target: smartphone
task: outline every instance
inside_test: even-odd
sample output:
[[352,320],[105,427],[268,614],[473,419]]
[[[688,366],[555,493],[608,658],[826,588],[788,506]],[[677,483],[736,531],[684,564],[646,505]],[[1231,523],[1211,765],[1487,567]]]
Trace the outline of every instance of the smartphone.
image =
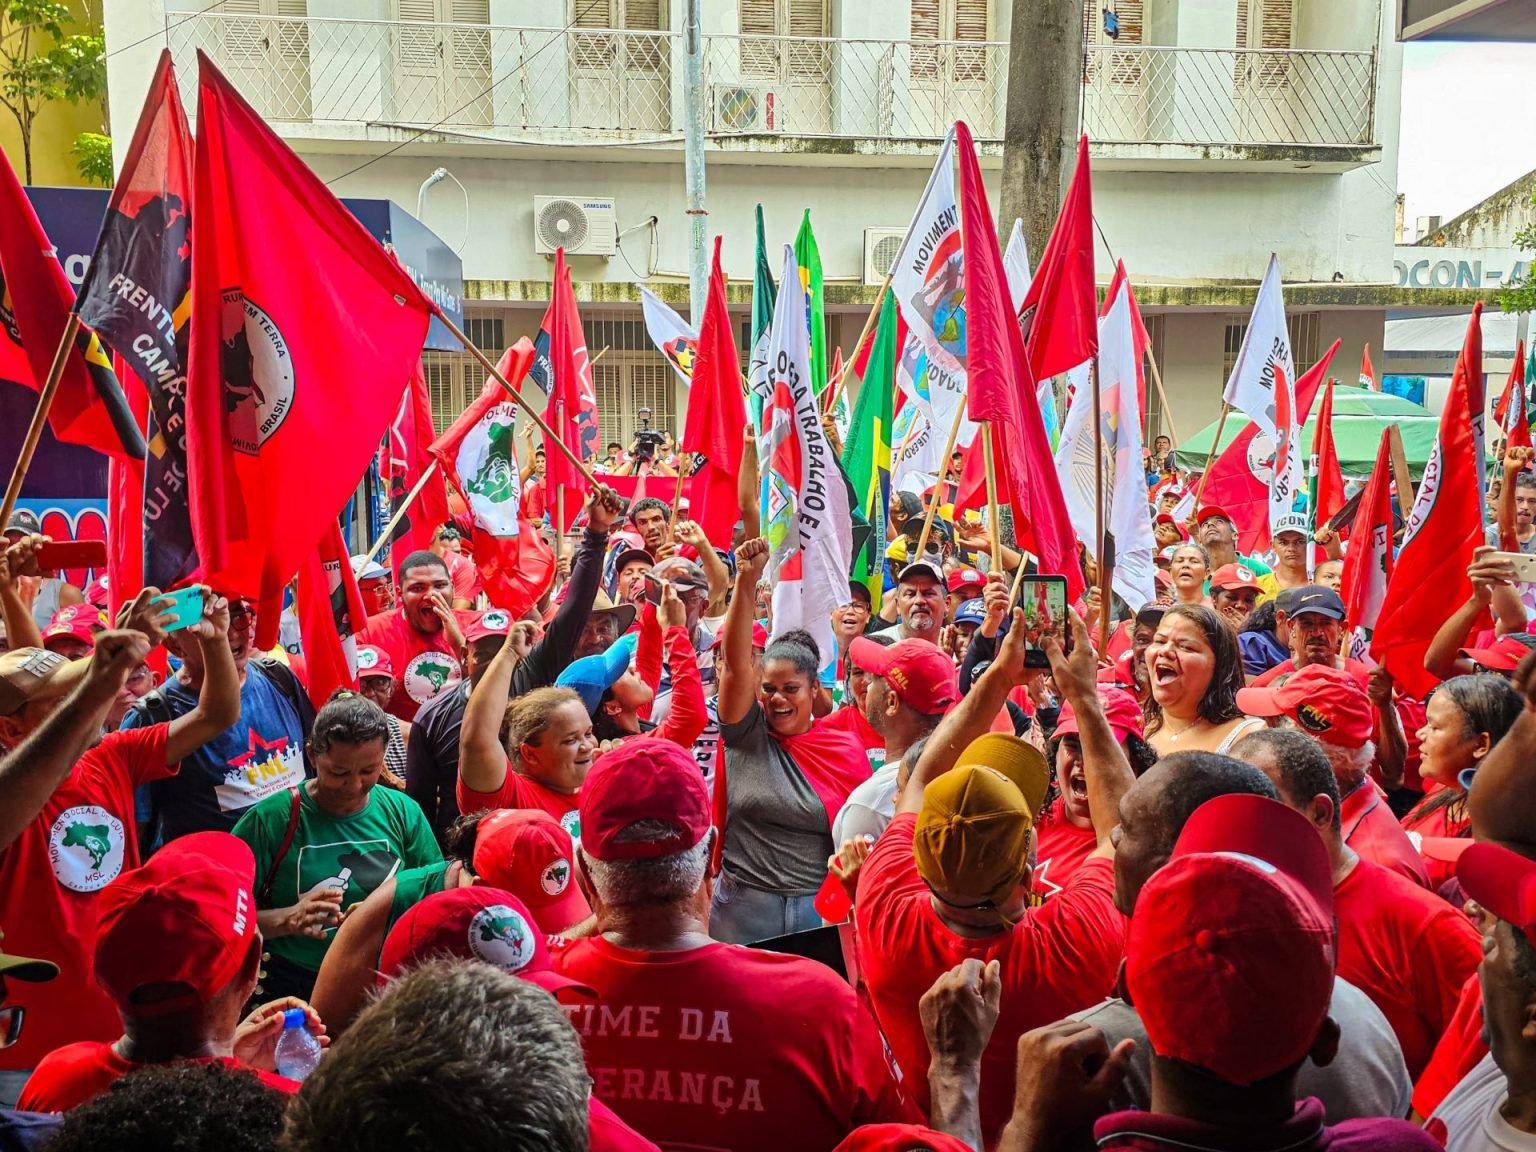
[[81,568],[104,568],[107,563],[107,547],[105,541],[95,540],[49,542],[36,552],[36,564],[40,571],[57,571]]
[[1513,569],[1517,580],[1522,583],[1536,583],[1536,554],[1527,554],[1516,552],[1506,552],[1500,551],[1492,554],[1488,559],[1510,564]]
[[649,572],[643,573],[644,593],[644,599],[655,605],[659,606],[662,595],[662,581]]
[[1067,611],[1066,578],[1058,576],[1035,576],[1027,575],[1022,578],[1016,607],[1023,609],[1026,632],[1025,663],[1026,667],[1043,668],[1049,667],[1049,661],[1042,644],[1044,631],[1052,630],[1066,651],[1070,651],[1071,634]]
[[157,600],[162,615],[171,615],[175,617],[171,622],[162,626],[166,632],[177,631],[189,627],[202,619],[204,608],[204,595],[202,586],[194,585],[186,588],[164,593]]

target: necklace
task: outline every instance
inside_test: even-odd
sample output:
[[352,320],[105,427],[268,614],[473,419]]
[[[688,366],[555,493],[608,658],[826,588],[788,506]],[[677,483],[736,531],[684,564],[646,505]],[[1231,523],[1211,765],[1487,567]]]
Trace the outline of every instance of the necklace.
[[1178,742],[1182,736],[1205,723],[1204,719],[1197,716],[1194,720],[1187,724],[1177,732],[1170,732],[1168,735],[1170,742]]

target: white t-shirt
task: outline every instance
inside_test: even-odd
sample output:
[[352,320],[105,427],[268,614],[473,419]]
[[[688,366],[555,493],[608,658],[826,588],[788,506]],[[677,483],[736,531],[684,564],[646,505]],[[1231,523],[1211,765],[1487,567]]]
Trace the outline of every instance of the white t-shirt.
[[877,839],[894,818],[897,799],[897,779],[899,763],[891,763],[875,772],[871,777],[854,788],[833,822],[833,849],[839,849],[845,840],[861,835]]
[[1536,1152],[1536,1135],[1515,1129],[1502,1117],[1501,1110],[1508,1096],[1507,1081],[1490,1054],[1483,1059],[1446,1097],[1430,1119],[1443,1122],[1447,1131],[1446,1152],[1486,1152],[1491,1149],[1506,1152]]

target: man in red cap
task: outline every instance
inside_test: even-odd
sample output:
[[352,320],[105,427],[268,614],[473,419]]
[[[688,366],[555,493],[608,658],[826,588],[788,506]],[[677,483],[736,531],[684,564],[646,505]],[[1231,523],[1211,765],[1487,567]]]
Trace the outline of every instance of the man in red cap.
[[952,622],[959,607],[968,600],[982,597],[987,581],[985,575],[976,568],[959,568],[947,576],[947,617]]
[[866,836],[873,842],[895,815],[899,763],[913,745],[927,738],[959,699],[958,676],[954,663],[929,641],[908,639],[887,647],[870,637],[855,637],[850,648],[851,665],[869,677],[862,708],[855,702],[837,712],[825,723],[834,724],[844,715],[861,715],[883,743],[877,762],[875,752],[870,753],[874,776],[854,788],[833,823],[833,846],[838,848],[847,839]]
[[1482,1152],[1485,1148],[1519,1152],[1536,1147],[1536,1113],[1530,1104],[1536,1096],[1536,1045],[1530,1024],[1536,1009],[1536,861],[1498,844],[1479,842],[1469,846],[1459,860],[1457,876],[1472,902],[1468,906],[1482,935],[1484,955],[1478,973],[1489,1052],[1444,1099],[1426,1125],[1430,1132],[1444,1141],[1447,1152]]
[[596,936],[554,944],[559,972],[597,991],[597,1003],[565,1008],[582,1039],[596,1095],[638,1130],[667,1147],[725,1147],[741,1152],[790,1148],[828,1152],[858,1123],[887,1118],[892,1090],[878,1040],[852,989],[828,969],[810,960],[715,942],[707,933],[713,886],[708,866],[714,838],[710,798],[692,756],[672,743],[642,736],[599,758],[582,788],[578,874],[597,918]]
[[1398,1039],[1410,1076],[1419,1076],[1454,1014],[1461,988],[1482,958],[1477,933],[1462,913],[1421,886],[1358,856],[1342,839],[1337,782],[1317,742],[1297,732],[1274,729],[1247,735],[1234,747],[1234,754],[1259,768],[1274,781],[1282,801],[1309,819],[1327,851],[1333,878],[1335,916],[1338,923],[1338,974],[1366,993],[1387,1017]]
[[1240,564],[1256,574],[1263,597],[1272,596],[1280,590],[1271,568],[1265,563],[1250,556],[1246,556],[1237,550],[1237,534],[1235,525],[1226,509],[1213,505],[1206,505],[1200,509],[1190,527],[1191,537],[1206,549],[1212,571],[1218,570],[1228,564]]
[[1261,591],[1257,573],[1245,564],[1228,564],[1216,569],[1208,580],[1212,604],[1234,632],[1239,631],[1255,607]]
[[[272,1053],[286,1002],[262,1006],[249,1022],[258,1035],[241,1027],[242,1010],[257,982],[263,952],[255,914],[255,861],[248,847],[231,834],[212,832],[184,836],[161,850],[146,865],[128,873],[104,892],[94,954],[95,979],[115,1002],[122,1021],[122,1036],[113,1043],[87,1041],[60,1047],[41,1061],[23,1092],[20,1106],[33,1111],[64,1111],[86,1102],[138,1067],[187,1060],[218,1060],[233,1066],[250,1067],[269,1085],[292,1093],[299,1085],[275,1074]],[[323,1036],[323,1026],[313,1017],[310,1030]]]
[[1362,857],[1427,888],[1430,882],[1421,857],[1387,804],[1386,795],[1368,775],[1376,754],[1372,738],[1376,724],[1376,709],[1357,679],[1348,673],[1325,665],[1310,665],[1276,686],[1244,688],[1237,693],[1237,705],[1248,715],[1277,720],[1284,716],[1300,731],[1317,740],[1332,767],[1341,798],[1339,813],[1345,844]]
[[[1059,894],[1098,846],[1099,840],[1090,811],[1087,781],[1077,717],[1070,701],[1063,702],[1052,738],[1054,771],[1057,794],[1040,816],[1038,827],[1037,859],[1032,882],[1035,890],[1043,900]],[[1143,739],[1143,715],[1135,697],[1121,688],[1100,686],[1098,692],[1104,715],[1134,774],[1139,775],[1154,763],[1157,755]]]
[[135,629],[100,633],[89,661],[73,665],[41,649],[19,649],[0,655],[0,751],[8,752],[0,766],[0,919],[17,951],[51,957],[61,966],[58,979],[16,991],[12,1001],[34,1021],[15,1044],[0,1048],[0,1072],[30,1071],[49,1050],[71,1040],[108,1040],[119,1031],[114,1005],[92,979],[91,957],[106,890],[140,862],[140,843],[135,826],[134,788],[176,775],[184,758],[238,720],[240,688],[228,640],[228,605],[220,598],[208,598],[204,618],[184,631],[187,646],[199,646],[207,663],[207,679],[196,708],[170,722],[101,736],[101,725],[129,677],[161,636],[154,610],[129,615]]
[[1034,906],[1032,881],[1037,815],[1046,791],[1047,769],[1040,752],[1014,736],[988,731],[1011,689],[1042,674],[1026,667],[1023,611],[1015,608],[1011,625],[992,663],[932,734],[899,799],[896,817],[870,852],[859,876],[855,912],[862,968],[870,1000],[908,1091],[926,1109],[928,1054],[918,1010],[920,998],[939,975],[966,959],[1000,962],[1002,1019],[982,1058],[981,1129],[990,1146],[1010,1113],[1016,1036],[1101,1000],[1111,991],[1123,944],[1123,921],[1114,906],[1111,837],[1119,797],[1134,778],[1098,701],[1094,652],[1081,619],[1073,615],[1074,650],[1065,657],[1055,639],[1045,640],[1056,684],[1078,716],[1097,847],[1063,892],[1042,906]]
[[[1260,856],[1191,844],[1192,821],[1170,862],[1145,885],[1128,929],[1122,982],[1141,1015],[1151,1050],[1152,1109],[1102,1115],[1092,1127],[1098,1149],[1155,1152],[1240,1148],[1327,1152],[1431,1152],[1439,1145],[1418,1128],[1400,1119],[1355,1119],[1329,1125],[1322,1101],[1300,1097],[1296,1077],[1305,1064],[1328,1065],[1339,1048],[1340,1027],[1329,1015],[1334,982],[1334,930],[1327,892],[1327,862],[1316,840],[1293,836],[1290,844],[1273,846],[1293,859],[1283,868]],[[1063,1147],[1065,1132],[1092,1115],[1128,1068],[1135,1045],[1123,1040],[1113,1047],[1089,1024],[1067,1021],[1029,1033],[1020,1043],[1014,1115],[1000,1147],[1007,1152],[1046,1152]]]
[[81,659],[88,655],[94,645],[95,636],[106,629],[107,623],[103,613],[88,603],[59,609],[42,633],[43,647],[58,653],[69,660]]

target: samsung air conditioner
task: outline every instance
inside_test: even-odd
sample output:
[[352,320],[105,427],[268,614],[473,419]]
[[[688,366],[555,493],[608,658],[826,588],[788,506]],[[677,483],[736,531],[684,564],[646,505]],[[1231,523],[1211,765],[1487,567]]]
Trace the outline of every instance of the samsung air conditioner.
[[613,256],[617,250],[617,224],[615,202],[612,198],[573,196],[547,196],[535,195],[534,200],[534,237],[536,251],[551,255],[562,246],[568,256]]
[[900,252],[907,230],[902,228],[877,227],[864,229],[863,284],[873,286],[881,285]]

